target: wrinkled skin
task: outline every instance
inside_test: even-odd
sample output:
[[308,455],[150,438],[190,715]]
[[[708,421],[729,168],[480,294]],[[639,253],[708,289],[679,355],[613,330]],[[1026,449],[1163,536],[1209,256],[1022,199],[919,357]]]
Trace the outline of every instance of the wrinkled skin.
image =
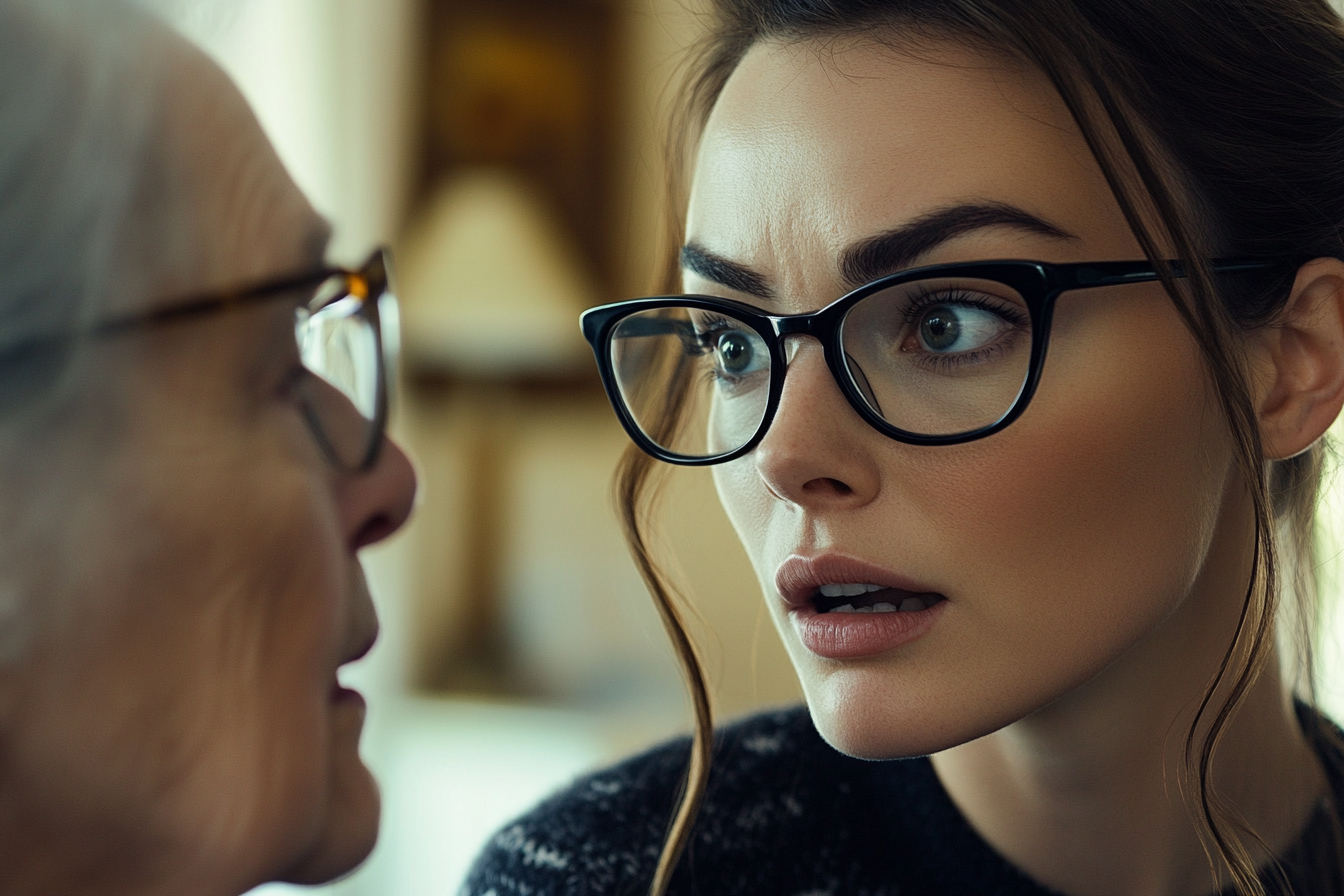
[[[337,689],[337,669],[364,654],[377,634],[377,621],[356,552],[396,531],[410,512],[416,480],[405,454],[390,442],[368,473],[342,473],[325,461],[286,385],[297,366],[292,304],[283,300],[104,340],[91,349],[69,409],[25,458],[21,473],[0,480],[7,531],[20,534],[0,551],[0,574],[34,609],[33,634],[19,659],[0,670],[0,893],[238,893],[275,877],[313,883],[344,873],[364,858],[377,838],[378,791],[358,752],[364,702]],[[108,295],[108,313],[173,303],[187,296],[316,268],[322,261],[327,228],[289,178],[235,87],[200,54],[164,32],[147,40],[168,74],[136,197],[136,216],[120,235],[121,277]]]

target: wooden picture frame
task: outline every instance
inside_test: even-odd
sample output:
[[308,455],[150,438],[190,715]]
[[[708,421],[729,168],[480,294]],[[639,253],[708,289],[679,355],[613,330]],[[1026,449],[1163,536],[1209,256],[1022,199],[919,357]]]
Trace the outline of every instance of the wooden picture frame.
[[613,82],[616,76],[616,11],[610,3],[593,0],[428,0],[424,102],[423,192],[462,166],[499,166],[526,177],[563,225],[604,290],[613,282],[608,246],[612,184]]

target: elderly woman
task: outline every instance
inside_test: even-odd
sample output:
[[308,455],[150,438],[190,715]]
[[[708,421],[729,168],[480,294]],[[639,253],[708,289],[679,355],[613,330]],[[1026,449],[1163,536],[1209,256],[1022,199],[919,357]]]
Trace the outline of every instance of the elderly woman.
[[148,17],[107,2],[0,0],[0,503],[0,894],[238,894],[271,879],[320,882],[350,870],[369,852],[377,833],[378,792],[358,753],[364,701],[338,683],[338,669],[368,652],[378,629],[357,552],[398,529],[411,508],[416,480],[405,455],[383,437],[386,401],[381,320],[391,303],[381,254],[358,272],[323,267],[327,227],[292,183],[236,89],[211,62]]

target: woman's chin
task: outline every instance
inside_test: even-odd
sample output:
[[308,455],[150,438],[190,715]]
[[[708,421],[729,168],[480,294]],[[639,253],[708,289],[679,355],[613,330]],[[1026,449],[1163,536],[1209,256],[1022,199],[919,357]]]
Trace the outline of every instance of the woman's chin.
[[849,669],[823,676],[800,675],[814,726],[825,741],[836,750],[856,758],[877,760],[909,758],[934,754],[990,734],[1021,717],[1013,707],[987,706],[948,690],[929,687],[930,682],[883,674],[881,668]]
[[949,731],[941,724],[930,725],[919,719],[905,718],[895,721],[885,714],[825,713],[812,709],[813,724],[821,736],[831,747],[851,757],[869,760],[903,759],[932,754],[958,745],[972,739]]

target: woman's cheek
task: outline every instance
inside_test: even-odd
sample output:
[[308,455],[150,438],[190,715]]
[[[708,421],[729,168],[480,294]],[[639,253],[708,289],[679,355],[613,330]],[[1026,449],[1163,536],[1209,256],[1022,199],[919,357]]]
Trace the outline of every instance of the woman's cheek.
[[781,510],[780,501],[766,487],[755,467],[751,453],[742,458],[710,467],[719,499],[761,582],[767,596],[773,593],[772,578],[775,571],[764,569],[763,547],[772,529],[772,517]]
[[1163,296],[1155,301],[1109,305],[1090,328],[1064,318],[1037,398],[1019,423],[1000,434],[993,465],[987,461],[976,491],[984,497],[979,510],[961,515],[980,545],[997,554],[999,574],[1014,578],[1035,577],[1046,593],[1090,610],[1113,610],[1087,597],[1109,595],[1117,607],[1164,600],[1192,585],[1217,521],[1230,459],[1226,427],[1212,401],[1197,351]]

